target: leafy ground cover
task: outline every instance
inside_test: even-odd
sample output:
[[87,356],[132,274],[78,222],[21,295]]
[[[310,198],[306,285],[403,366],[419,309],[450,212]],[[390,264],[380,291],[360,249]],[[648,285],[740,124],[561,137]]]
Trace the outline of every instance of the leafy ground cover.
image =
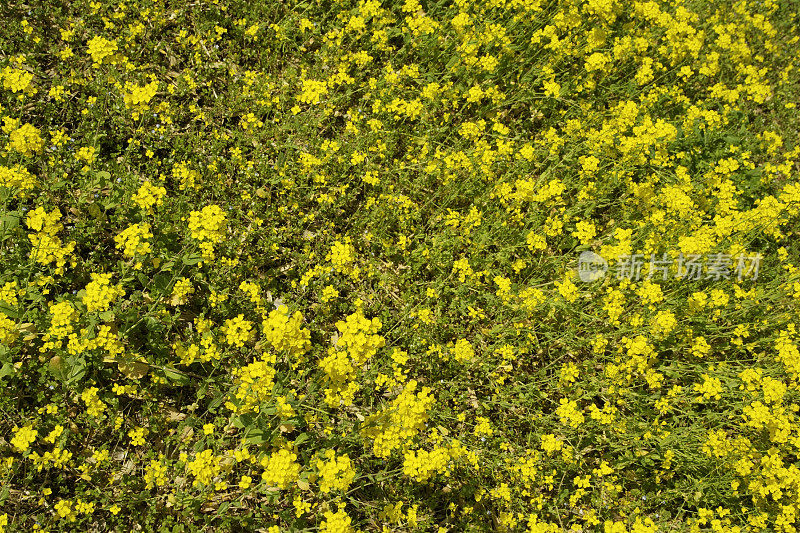
[[[149,0],[24,2],[9,0],[0,11],[0,531],[533,532],[796,531],[800,510],[800,353],[798,349],[800,158],[798,135],[800,11],[795,1],[456,0],[340,1]],[[587,281],[578,257],[590,258],[603,275]]]

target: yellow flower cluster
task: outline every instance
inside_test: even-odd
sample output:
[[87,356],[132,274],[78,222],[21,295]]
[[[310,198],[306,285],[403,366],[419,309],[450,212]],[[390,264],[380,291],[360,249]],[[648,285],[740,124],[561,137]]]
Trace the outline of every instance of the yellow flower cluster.
[[121,285],[117,285],[111,286],[110,281],[113,274],[91,273],[92,281],[87,284],[82,301],[87,306],[87,312],[104,311],[119,297],[125,296],[125,292]]
[[576,223],[576,228],[573,234],[579,241],[581,245],[589,245],[596,235],[596,226],[590,221],[583,220]]
[[218,476],[222,470],[221,463],[221,458],[215,455],[212,449],[205,449],[195,455],[194,459],[186,463],[186,468],[194,477],[192,485],[195,487],[206,486],[210,485],[214,477]]
[[42,150],[44,142],[41,136],[41,131],[37,128],[30,124],[26,123],[21,126],[10,133],[8,146],[12,149],[18,152],[24,156],[29,156]]
[[141,209],[145,210],[152,215],[154,206],[159,206],[163,204],[163,200],[166,195],[166,188],[159,186],[155,186],[149,181],[145,181],[139,188],[132,198],[132,201],[138,205]]
[[316,464],[321,479],[320,484],[320,491],[323,493],[328,493],[335,490],[346,491],[356,476],[356,472],[350,459],[347,454],[337,456],[334,450],[328,450],[322,455],[327,459],[321,459],[317,460]]
[[19,334],[16,324],[13,320],[9,319],[5,314],[0,313],[0,342],[8,346],[10,346],[17,338]]
[[134,257],[138,255],[145,255],[152,251],[150,243],[147,241],[154,236],[150,231],[150,224],[146,223],[140,223],[131,225],[115,237],[116,248],[123,250],[124,255],[128,257]]
[[[394,504],[388,503],[383,507],[382,511],[378,513],[378,518],[391,524],[399,524],[403,518],[403,514],[402,509],[403,505],[403,501],[399,501]],[[417,525],[417,511],[419,507],[419,504],[414,504],[408,508],[405,514],[409,526],[414,527]]]
[[311,346],[309,330],[301,327],[303,320],[302,314],[298,311],[290,317],[287,305],[281,305],[266,316],[262,315],[262,327],[264,336],[274,349],[280,351],[288,351],[292,357],[301,356],[309,350]]
[[0,73],[0,79],[2,79],[3,89],[10,90],[14,93],[21,92],[30,96],[34,95],[38,92],[32,83],[34,77],[33,73],[27,71],[27,70],[15,68],[7,65]]
[[97,36],[88,41],[88,52],[92,59],[94,67],[98,67],[102,63],[104,59],[112,55],[117,51],[118,47],[116,40],[108,40],[99,36]]
[[339,291],[329,284],[328,286],[324,287],[322,293],[320,297],[320,301],[327,302],[336,297],[339,296]]
[[266,469],[262,474],[262,479],[269,485],[276,486],[281,489],[285,489],[292,483],[297,481],[300,471],[300,466],[296,461],[297,455],[285,449],[282,449],[273,453],[269,456],[265,456],[260,462],[261,466]]
[[97,158],[97,148],[93,146],[79,148],[75,156],[76,160],[81,161],[89,165],[93,163]]
[[477,423],[474,429],[474,434],[478,436],[484,435],[491,436],[494,432],[491,426],[489,418],[484,417],[480,416],[475,419]]
[[585,418],[578,407],[576,400],[568,400],[565,398],[561,398],[559,407],[555,410],[562,424],[568,424],[573,428],[577,427],[584,422]]
[[474,349],[469,341],[465,339],[459,339],[455,344],[452,351],[453,358],[459,363],[464,363],[472,361],[474,359],[475,355]]
[[12,189],[16,197],[22,199],[27,197],[29,192],[35,188],[38,183],[36,177],[31,174],[27,169],[20,165],[15,165],[11,167],[0,166],[0,186]]
[[360,368],[385,344],[385,339],[376,333],[382,328],[379,318],[367,319],[360,309],[347,317],[344,321],[338,321],[336,325],[340,335],[336,343],[336,348],[330,348],[327,356],[319,362],[319,366],[325,374],[327,386],[325,390],[326,403],[331,407],[346,406],[351,405],[355,394],[359,390],[359,385],[355,378]]
[[296,416],[296,412],[285,396],[275,396],[275,405],[278,416],[285,419],[291,418]]
[[21,428],[17,427],[14,428],[14,435],[10,442],[18,451],[23,452],[29,448],[30,444],[34,442],[38,434],[38,430],[33,429],[33,425],[28,425]]
[[304,103],[314,105],[319,104],[320,98],[327,94],[328,90],[326,82],[306,79],[302,83],[302,92],[297,96],[297,100]]
[[107,325],[101,325],[98,330],[97,335],[93,338],[88,338],[88,333],[87,329],[81,329],[80,334],[70,333],[67,347],[69,354],[78,354],[86,351],[98,349],[104,349],[112,359],[124,352],[124,348],[122,342],[116,333],[111,332],[111,326]]
[[235,413],[259,412],[261,404],[268,400],[272,394],[276,372],[274,366],[276,358],[274,354],[263,354],[261,359],[238,369],[234,369],[231,373],[234,378],[235,398],[236,402],[226,402],[226,407]]
[[669,311],[664,310],[658,312],[652,321],[651,330],[655,336],[660,337],[668,335],[677,325],[677,321],[673,313]]
[[167,472],[167,466],[163,462],[163,456],[158,460],[153,459],[145,469],[144,476],[144,480],[146,484],[146,488],[149,489],[155,487],[160,487],[166,485],[168,481]]
[[73,323],[79,318],[80,314],[71,302],[65,300],[58,303],[49,302],[49,311],[52,317],[50,327],[43,337],[44,344],[40,349],[40,353],[55,348],[61,348],[63,344],[63,339],[73,333]]
[[150,109],[148,105],[159,89],[159,82],[155,80],[143,86],[140,86],[127,82],[125,88],[125,92],[123,98],[126,108],[135,109],[132,116],[134,120],[138,120],[140,113]]
[[[3,302],[15,308],[18,304],[18,299],[17,297],[18,285],[16,280],[5,283],[0,289],[0,302]],[[24,290],[19,293],[24,295]]]
[[329,511],[325,512],[324,517],[325,517],[320,526],[320,533],[356,533],[356,531],[351,525],[352,519],[348,516],[344,510],[340,508],[336,513]]
[[534,179],[530,178],[531,179],[517,180],[514,185],[515,190],[504,194],[504,189],[498,188],[498,194],[503,198],[507,198],[510,200],[543,203],[554,199],[558,199],[565,189],[565,187],[561,181],[555,178],[551,180],[543,186]]
[[346,349],[354,365],[358,367],[374,356],[378,349],[385,345],[385,339],[376,333],[382,328],[381,320],[376,317],[370,320],[363,315],[363,311],[359,310],[346,317],[345,321],[337,321],[336,326],[340,333],[338,344]]
[[345,239],[345,242],[335,241],[325,258],[326,261],[330,261],[336,271],[348,274],[356,280],[361,270],[356,266],[351,265],[355,260],[355,248],[350,244],[349,239]]
[[46,469],[48,470],[54,467],[59,468],[66,469],[73,455],[71,452],[59,447],[56,447],[51,451],[46,452],[41,456],[36,452],[31,453],[30,459],[34,464],[39,472]]
[[409,450],[404,453],[403,473],[418,482],[424,482],[428,480],[437,473],[448,475],[453,465],[452,460],[460,457],[466,452],[457,440],[450,446],[438,446],[429,452],[424,450]]
[[239,285],[239,289],[246,293],[248,297],[249,301],[257,305],[260,305],[262,300],[260,293],[261,293],[261,288],[257,282],[244,281]]
[[168,303],[174,306],[183,305],[187,303],[189,295],[195,292],[191,279],[187,278],[182,278],[177,280],[174,286]]
[[91,387],[84,390],[81,394],[81,398],[87,406],[87,412],[91,417],[99,418],[103,413],[105,411],[106,405],[97,395],[99,389],[96,387]]
[[179,182],[179,190],[193,189],[198,190],[200,186],[198,179],[200,178],[200,174],[197,170],[189,168],[189,162],[183,161],[178,163],[173,167],[172,172],[173,177]]
[[707,342],[704,337],[698,335],[693,341],[691,351],[694,356],[700,358],[707,356],[711,350],[711,346]]
[[189,365],[193,363],[198,359],[202,362],[207,362],[213,359],[219,360],[221,356],[221,351],[214,341],[215,339],[211,329],[212,324],[210,320],[200,317],[196,317],[194,322],[196,331],[201,334],[200,344],[190,344],[187,349],[180,340],[173,344],[173,348],[181,359],[181,364],[185,365]]
[[720,378],[712,377],[705,373],[702,375],[703,381],[702,385],[701,383],[695,384],[695,390],[702,395],[698,399],[698,401],[713,399],[718,400],[721,398],[720,393],[724,390]]
[[410,380],[405,386],[403,390],[390,404],[379,412],[366,418],[361,431],[362,436],[371,438],[373,442],[373,453],[377,456],[383,458],[388,457],[392,451],[414,437],[424,427],[428,417],[428,411],[435,403],[435,399],[431,394],[431,387],[424,387],[416,394],[417,380]]
[[229,344],[236,346],[240,348],[251,339],[254,333],[252,329],[253,325],[250,321],[245,320],[243,314],[239,314],[238,316],[232,319],[227,319],[221,328],[221,331],[226,335],[226,339]]
[[41,232],[50,234],[54,234],[61,230],[64,227],[58,223],[62,215],[58,208],[54,208],[52,212],[48,214],[44,208],[40,206],[28,214],[27,219],[27,224],[30,229],[37,232]]
[[148,432],[147,428],[140,427],[132,429],[128,432],[128,436],[130,437],[132,446],[143,446],[145,443],[145,437]]
[[72,509],[72,501],[67,499],[61,499],[53,506],[56,512],[60,518],[65,519],[70,522],[73,522],[77,520],[77,517],[75,513]]
[[189,219],[189,229],[192,237],[200,242],[200,247],[204,256],[210,259],[214,259],[214,244],[221,242],[224,237],[227,224],[226,216],[222,208],[216,205],[205,206],[201,211],[191,211]]
[[56,235],[63,227],[58,221],[62,216],[60,210],[56,208],[49,214],[40,206],[28,214],[27,221],[28,228],[33,230],[35,234],[29,234],[28,237],[32,245],[30,256],[32,260],[45,265],[55,262],[58,274],[63,274],[66,259],[74,250],[76,243],[72,241],[63,247],[61,241]]

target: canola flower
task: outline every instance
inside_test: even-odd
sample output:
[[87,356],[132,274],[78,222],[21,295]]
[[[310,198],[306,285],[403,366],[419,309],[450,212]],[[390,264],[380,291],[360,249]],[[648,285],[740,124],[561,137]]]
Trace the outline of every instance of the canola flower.
[[[0,28],[5,53],[0,68],[0,401],[1,531],[190,529],[200,521],[217,530],[414,531],[795,531],[798,507],[799,251],[794,234],[800,212],[797,49],[800,14],[792,2],[603,0],[380,3],[374,0],[274,6],[274,13],[255,2],[91,2],[42,13],[21,11]],[[575,251],[598,253],[608,264],[602,279],[585,283],[574,273]],[[624,279],[620,255],[643,258],[642,277]],[[735,260],[759,252],[760,264]]]

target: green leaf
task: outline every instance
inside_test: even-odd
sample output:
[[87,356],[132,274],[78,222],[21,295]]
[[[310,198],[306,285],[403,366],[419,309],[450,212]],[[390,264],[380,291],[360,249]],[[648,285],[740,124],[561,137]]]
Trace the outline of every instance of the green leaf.
[[169,272],[163,272],[156,274],[153,279],[153,283],[155,288],[160,292],[165,293],[167,290],[172,277]]
[[0,301],[0,312],[1,312],[10,318],[15,319],[19,318],[19,313],[13,308],[9,306],[4,302]]
[[236,417],[232,420],[234,426],[240,429],[243,429],[251,426],[253,422],[252,415],[247,414],[243,414]]
[[166,378],[176,385],[183,386],[189,384],[190,380],[189,376],[169,368],[164,368],[164,373]]
[[67,364],[68,366],[66,382],[68,384],[74,384],[79,382],[86,375],[86,362],[84,358],[80,357],[73,357],[75,356],[67,358]]
[[142,379],[148,372],[150,367],[146,362],[140,361],[120,361],[118,365],[120,372],[128,378],[134,380]]
[[10,362],[6,362],[1,368],[0,366],[0,379],[14,374],[15,371],[13,366]]
[[191,254],[182,258],[182,262],[186,265],[194,265],[202,261],[203,261],[203,259],[202,255],[195,254]]
[[102,218],[103,214],[103,212],[100,207],[97,203],[91,203],[88,207],[88,211],[91,217],[96,218]]
[[257,445],[262,444],[268,440],[269,435],[263,430],[258,428],[255,428],[247,432],[247,436],[244,438],[244,442],[250,444],[255,444]]
[[215,412],[218,407],[222,404],[224,398],[223,396],[219,396],[213,401],[211,403],[207,409],[211,412]]
[[9,232],[19,225],[21,217],[20,213],[16,211],[12,211],[0,216],[0,233],[3,239],[7,238]]

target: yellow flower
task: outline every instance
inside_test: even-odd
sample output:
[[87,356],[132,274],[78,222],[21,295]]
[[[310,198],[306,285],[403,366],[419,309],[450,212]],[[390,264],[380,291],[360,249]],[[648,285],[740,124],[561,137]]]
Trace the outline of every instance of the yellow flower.
[[27,123],[11,132],[9,136],[9,147],[18,152],[26,156],[30,155],[41,150],[43,146],[44,142],[41,136],[41,131],[32,125]]
[[300,356],[310,349],[310,330],[301,327],[303,319],[302,315],[298,310],[290,318],[287,306],[283,305],[270,312],[268,316],[262,316],[262,325],[265,336],[275,350],[287,350],[294,356]]
[[98,417],[102,414],[106,407],[102,400],[97,396],[98,388],[96,387],[92,387],[85,390],[81,393],[81,399],[87,404],[87,411],[91,416]]
[[604,54],[599,52],[595,52],[587,58],[585,63],[585,67],[588,72],[592,72],[602,70],[605,68],[608,62],[608,58]]
[[227,343],[241,348],[247,342],[252,338],[254,332],[252,330],[252,323],[244,319],[244,314],[239,314],[236,318],[226,320],[221,330],[226,336]]
[[131,446],[142,446],[146,443],[144,438],[148,431],[146,428],[136,428],[129,431],[128,435],[131,439]]
[[151,247],[148,240],[154,236],[150,231],[150,225],[146,223],[138,223],[130,226],[117,235],[115,239],[117,249],[123,250],[124,255],[128,257],[134,257],[138,255],[143,255],[151,252]]
[[324,456],[326,460],[320,459],[315,462],[318,469],[321,480],[320,485],[320,492],[327,493],[335,490],[346,491],[355,477],[356,473],[351,461],[347,454],[337,456],[333,450],[327,450]]
[[110,56],[116,52],[118,48],[116,41],[111,41],[99,36],[96,36],[88,42],[88,52],[93,61],[93,66],[97,67],[102,63],[105,58]]
[[110,281],[112,274],[91,273],[92,281],[86,285],[83,301],[87,308],[87,312],[101,311],[105,311],[111,303],[119,297],[124,296],[125,292],[121,285],[111,286]]
[[483,435],[490,436],[493,434],[493,430],[491,426],[490,422],[488,418],[479,416],[476,420],[478,422],[475,427],[474,430],[475,435],[479,436]]
[[325,518],[320,527],[320,533],[355,533],[354,529],[351,525],[352,519],[347,515],[343,509],[340,509],[335,513],[328,511],[324,513]]
[[21,92],[30,95],[36,94],[37,90],[32,86],[32,82],[34,75],[26,70],[14,68],[10,66],[6,66],[0,73],[0,79],[2,79],[4,89],[10,90],[14,93]]
[[194,487],[200,486],[201,484],[206,486],[210,485],[212,479],[221,472],[221,458],[214,455],[212,449],[205,449],[195,455],[194,459],[186,463],[186,468],[195,478],[193,482]]
[[577,427],[584,422],[585,418],[583,414],[581,413],[575,400],[568,400],[565,398],[561,398],[559,407],[556,409],[556,413],[559,417],[562,424],[567,424],[574,428]]
[[150,181],[145,181],[139,188],[132,198],[133,201],[142,209],[148,211],[148,213],[152,214],[154,206],[159,206],[163,204],[163,200],[166,195],[166,190],[164,187],[152,185]]
[[262,478],[267,484],[276,486],[279,488],[284,489],[288,487],[290,483],[297,481],[300,470],[300,466],[296,461],[297,455],[284,449],[282,449],[262,459],[260,464],[266,469],[262,474]]
[[573,234],[580,241],[581,245],[586,245],[590,243],[596,234],[596,228],[594,224],[590,221],[580,221],[576,224],[576,228]]
[[14,436],[10,442],[18,451],[23,452],[29,448],[30,444],[34,442],[38,434],[38,430],[33,429],[33,424],[19,428],[15,427],[14,432]]

